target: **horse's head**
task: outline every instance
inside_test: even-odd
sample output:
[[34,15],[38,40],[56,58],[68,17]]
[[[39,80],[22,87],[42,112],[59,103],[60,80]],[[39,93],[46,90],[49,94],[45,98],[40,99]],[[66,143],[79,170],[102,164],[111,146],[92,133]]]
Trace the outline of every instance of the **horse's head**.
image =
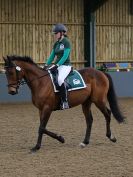
[[23,77],[23,73],[21,67],[16,64],[15,61],[12,61],[12,57],[8,56],[7,57],[3,57],[5,63],[4,64],[5,71],[8,83],[8,93],[14,95],[18,93],[18,88],[19,90],[20,83]]

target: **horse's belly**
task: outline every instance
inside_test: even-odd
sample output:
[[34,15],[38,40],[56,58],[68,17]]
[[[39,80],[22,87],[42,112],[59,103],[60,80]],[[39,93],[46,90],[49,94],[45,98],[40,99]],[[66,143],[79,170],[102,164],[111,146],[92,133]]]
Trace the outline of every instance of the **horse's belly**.
[[83,89],[70,92],[68,98],[70,106],[72,107],[82,104],[89,99],[90,93],[91,93],[91,89],[88,85],[87,87]]

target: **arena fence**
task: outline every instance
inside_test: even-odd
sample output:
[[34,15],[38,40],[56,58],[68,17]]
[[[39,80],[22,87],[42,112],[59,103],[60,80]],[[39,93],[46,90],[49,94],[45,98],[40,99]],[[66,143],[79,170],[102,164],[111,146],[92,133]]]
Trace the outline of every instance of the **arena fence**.
[[0,63],[3,64],[2,56],[9,55],[24,55],[32,57],[36,63],[41,64],[45,62],[49,55],[52,49],[53,40],[54,40],[52,33],[52,29],[53,25],[60,22],[65,24],[68,28],[68,35],[71,40],[72,44],[72,52],[71,57],[73,66],[77,68],[84,66],[84,6],[84,2],[81,0],[23,0],[19,1],[9,0],[0,0],[0,59]]
[[127,62],[129,63],[133,61],[133,16],[131,13],[131,1],[129,0],[109,0],[95,12],[96,20],[96,58],[97,66],[101,65],[102,63],[113,62],[117,63],[118,62],[123,62],[123,63]]

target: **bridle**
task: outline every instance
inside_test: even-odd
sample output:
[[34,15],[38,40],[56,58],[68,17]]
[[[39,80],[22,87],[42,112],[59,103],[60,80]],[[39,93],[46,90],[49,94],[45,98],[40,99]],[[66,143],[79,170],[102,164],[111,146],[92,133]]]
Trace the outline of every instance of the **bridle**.
[[8,68],[6,69],[15,67],[16,75],[16,82],[8,84],[7,87],[12,87],[16,89],[18,89],[21,84],[22,81],[19,79],[19,70],[17,69],[17,65],[14,64],[13,66],[6,66],[4,67],[5,69]]
[[20,86],[21,85],[22,85],[33,82],[34,80],[41,79],[41,78],[46,76],[50,74],[49,73],[47,70],[47,73],[38,77],[31,80],[23,80],[19,79],[19,73],[22,72],[22,68],[21,68],[14,63],[14,65],[10,66],[6,66],[6,64],[4,68],[11,68],[15,67],[16,75],[16,82],[8,84],[7,87],[12,87],[18,90]]

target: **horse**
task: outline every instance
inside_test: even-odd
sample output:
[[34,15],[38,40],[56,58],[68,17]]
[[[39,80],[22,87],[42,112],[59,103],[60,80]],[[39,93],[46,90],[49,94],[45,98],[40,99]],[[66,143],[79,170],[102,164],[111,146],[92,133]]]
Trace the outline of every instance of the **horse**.
[[[25,56],[7,56],[3,57],[4,61],[4,67],[7,80],[8,84],[8,94],[14,95],[18,93],[19,86],[25,83],[27,84],[31,91],[32,98],[32,102],[37,109],[38,107],[40,119],[40,123],[38,131],[38,136],[36,145],[31,149],[32,153],[38,151],[41,147],[41,145],[43,134],[45,134],[57,140],[62,143],[66,142],[65,141],[64,137],[48,130],[46,128],[48,121],[52,112],[53,111],[58,109],[60,102],[60,97],[58,93],[55,93],[53,87],[48,70],[47,69],[43,69],[36,64],[31,57]],[[69,92],[68,97],[69,104],[73,107],[80,105],[82,105],[83,114],[84,114],[86,122],[86,130],[84,140],[80,144],[81,147],[85,147],[89,144],[91,132],[92,127],[93,119],[91,108],[92,103],[94,103],[98,109],[102,112],[105,118],[106,122],[106,135],[110,141],[115,142],[118,140],[113,135],[111,131],[110,125],[111,119],[111,113],[112,113],[117,122],[121,123],[125,121],[125,117],[121,111],[118,102],[113,83],[111,76],[108,74],[91,67],[86,67],[77,71],[82,75],[82,76],[86,85],[86,88]]]

